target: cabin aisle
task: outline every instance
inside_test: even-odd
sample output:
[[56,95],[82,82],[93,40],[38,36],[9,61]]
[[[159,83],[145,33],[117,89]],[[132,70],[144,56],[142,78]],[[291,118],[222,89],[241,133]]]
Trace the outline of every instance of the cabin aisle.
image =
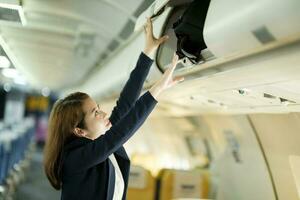
[[60,199],[60,191],[56,191],[55,189],[51,187],[44,173],[42,163],[42,149],[37,148],[37,150],[34,155],[32,160],[30,168],[26,177],[26,180],[18,186],[17,191],[15,197],[16,200],[51,200]]

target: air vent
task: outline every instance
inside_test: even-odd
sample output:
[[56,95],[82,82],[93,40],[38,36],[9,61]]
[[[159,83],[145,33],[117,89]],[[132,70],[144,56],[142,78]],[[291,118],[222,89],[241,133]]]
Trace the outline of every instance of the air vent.
[[290,100],[283,98],[279,97],[281,103],[286,105],[296,103],[295,101]]
[[266,98],[272,99],[276,99],[277,97],[270,94],[264,93],[263,92],[263,96]]
[[21,6],[16,3],[4,3],[0,2],[0,20],[4,21],[20,23],[23,25],[26,23],[23,11],[22,6]]
[[207,99],[208,103],[216,104],[214,103],[217,103],[213,100],[208,99],[208,101]]
[[81,27],[78,32],[76,36],[75,49],[76,54],[85,57],[89,56],[90,53],[94,46],[96,34],[95,35],[95,31],[88,29],[90,28],[85,28]]
[[295,104],[296,102],[292,100],[287,99],[282,97],[278,97],[270,94],[264,93],[263,92],[263,96],[266,98],[271,99],[279,99],[280,103],[283,105]]

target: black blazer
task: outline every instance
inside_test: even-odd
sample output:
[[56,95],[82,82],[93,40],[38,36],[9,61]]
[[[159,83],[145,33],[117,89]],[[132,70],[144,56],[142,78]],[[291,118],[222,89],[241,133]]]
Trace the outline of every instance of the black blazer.
[[66,200],[112,200],[115,183],[115,177],[114,166],[108,158],[113,152],[122,173],[125,185],[122,199],[125,200],[129,176],[130,162],[123,145],[136,131],[141,126],[153,109],[157,102],[149,92],[147,92],[139,98],[143,84],[153,61],[142,52],[135,68],[131,73],[129,78],[122,91],[116,105],[113,110],[110,119],[112,126],[105,134],[94,140],[78,137],[65,145],[62,158],[62,188],[61,199]]

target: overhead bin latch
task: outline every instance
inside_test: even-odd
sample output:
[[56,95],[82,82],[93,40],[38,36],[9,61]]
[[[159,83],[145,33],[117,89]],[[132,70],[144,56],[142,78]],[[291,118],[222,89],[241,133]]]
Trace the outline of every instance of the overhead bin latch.
[[147,17],[154,18],[162,13],[170,1],[171,0],[157,0],[153,2],[149,8],[144,11],[137,19],[134,30],[135,31],[141,30],[144,25],[146,22]]

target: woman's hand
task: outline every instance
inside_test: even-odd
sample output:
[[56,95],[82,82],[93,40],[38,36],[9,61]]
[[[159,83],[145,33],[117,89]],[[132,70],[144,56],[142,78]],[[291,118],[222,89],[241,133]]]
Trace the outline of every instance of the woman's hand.
[[153,33],[153,29],[152,22],[150,18],[147,18],[147,22],[145,26],[144,24],[144,30],[146,39],[146,43],[145,48],[143,52],[148,56],[162,43],[166,41],[168,38],[168,36],[166,35],[157,39],[157,38],[154,37]]
[[172,61],[171,66],[165,71],[160,80],[159,80],[151,87],[149,91],[156,100],[157,98],[161,92],[173,86],[179,82],[184,80],[184,77],[177,77],[173,78],[173,74],[178,62],[178,57],[174,52],[174,55]]

